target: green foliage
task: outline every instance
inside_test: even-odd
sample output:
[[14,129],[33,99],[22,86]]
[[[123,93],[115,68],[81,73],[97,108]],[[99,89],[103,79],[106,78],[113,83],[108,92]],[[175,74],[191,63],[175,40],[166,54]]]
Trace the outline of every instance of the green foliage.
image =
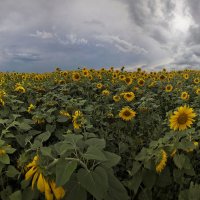
[[[199,71],[155,72],[150,73],[138,70],[137,72],[127,72],[123,69],[118,71],[112,70],[85,70],[89,74],[84,76],[84,70],[70,71],[64,71],[58,70],[54,72],[41,74],[31,73],[0,73],[0,194],[0,199],[5,200],[45,199],[45,193],[37,190],[38,178],[35,178],[35,185],[31,188],[35,174],[24,180],[33,165],[50,186],[53,181],[58,188],[65,190],[65,200],[152,200],[161,199],[172,200],[176,199],[185,200],[199,200],[200,151],[199,147],[200,137],[200,96],[198,92],[200,82],[193,80],[199,78]],[[197,115],[191,125],[181,131],[170,128],[169,119],[175,109],[186,104],[191,107]],[[120,118],[119,113],[122,109],[127,106],[136,112],[136,116],[129,121]],[[134,100],[127,101],[123,94],[127,92],[134,92]],[[185,100],[180,98],[182,91],[187,91],[190,96]],[[171,92],[167,92],[165,87],[170,84],[174,87]],[[15,91],[20,86],[24,88],[25,92]],[[80,80],[74,80],[74,76],[78,72]],[[137,83],[140,79],[144,80],[144,86]],[[113,100],[114,95],[120,97],[119,101]],[[188,79],[183,78],[185,74],[189,75]],[[104,90],[108,91],[108,95],[103,94]],[[131,83],[126,82],[129,77]],[[162,81],[161,76],[165,76]],[[38,160],[34,161],[36,156]]]

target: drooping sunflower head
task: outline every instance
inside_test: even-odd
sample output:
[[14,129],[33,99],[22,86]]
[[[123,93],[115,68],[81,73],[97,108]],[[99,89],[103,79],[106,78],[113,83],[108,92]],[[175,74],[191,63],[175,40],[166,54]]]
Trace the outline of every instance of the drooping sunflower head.
[[194,117],[196,117],[196,113],[193,110],[193,108],[188,107],[185,105],[186,106],[182,106],[177,109],[177,111],[175,111],[173,115],[172,114],[169,120],[170,122],[170,128],[176,131],[177,130],[182,131],[180,130],[184,130],[191,126],[195,120],[194,121]]
[[135,117],[136,113],[135,111],[130,108],[131,107],[125,106],[127,107],[122,108],[120,112],[119,113],[119,117],[124,120],[127,121],[129,121]]
[[83,124],[84,124],[84,120],[83,115],[81,111],[77,110],[77,112],[76,110],[72,116],[72,120],[74,128],[75,129],[80,129]]
[[27,110],[28,113],[29,111],[29,113],[35,109],[37,107],[35,105],[31,104],[30,104]]
[[159,155],[160,159],[158,160],[160,160],[158,164],[156,166],[156,171],[157,173],[161,173],[164,169],[167,163],[167,152],[166,154],[165,150],[162,149],[160,153],[160,157]]
[[39,159],[38,155],[33,158],[32,162],[28,163],[26,167],[28,169],[25,175],[25,180],[32,179],[32,191],[34,188],[36,184],[37,186],[37,188],[40,192],[45,194],[45,199],[50,200],[50,199],[54,199],[54,195],[56,200],[59,200],[63,198],[65,194],[65,191],[63,187],[57,187],[55,183],[56,182],[45,177],[39,165]]

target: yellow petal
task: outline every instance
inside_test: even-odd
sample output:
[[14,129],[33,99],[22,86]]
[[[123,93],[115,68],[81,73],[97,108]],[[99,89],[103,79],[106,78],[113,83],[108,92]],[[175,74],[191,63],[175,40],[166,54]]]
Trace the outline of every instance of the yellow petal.
[[32,190],[33,190],[35,182],[38,176],[38,172],[36,172],[33,178],[32,183]]
[[53,193],[52,195],[51,191],[46,191],[45,189],[45,196],[46,200],[53,200]]
[[51,193],[51,189],[48,182],[44,179],[45,191],[45,196],[46,200],[53,200],[53,194]]
[[63,187],[56,187],[56,185],[54,181],[53,181],[51,182],[50,183],[51,187],[54,194],[56,198],[56,200],[59,200],[63,198],[65,194],[65,189],[64,191]]
[[34,173],[35,173],[37,169],[34,167],[32,167],[25,175],[25,180],[27,180],[31,177],[32,177]]
[[45,190],[44,178],[43,177],[41,173],[40,173],[37,183],[37,187],[40,192],[44,192]]

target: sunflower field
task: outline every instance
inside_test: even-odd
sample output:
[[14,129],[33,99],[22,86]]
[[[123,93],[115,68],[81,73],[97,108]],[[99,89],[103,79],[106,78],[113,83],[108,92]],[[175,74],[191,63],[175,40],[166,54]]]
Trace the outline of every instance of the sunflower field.
[[64,71],[58,68],[53,72],[40,74],[34,73],[0,72],[0,199],[8,200],[119,200],[200,200],[200,70],[168,71],[164,69],[158,72],[146,72],[139,68],[132,72],[125,71],[123,67],[119,71],[112,67],[108,69],[103,68],[98,70],[84,68],[73,71]]

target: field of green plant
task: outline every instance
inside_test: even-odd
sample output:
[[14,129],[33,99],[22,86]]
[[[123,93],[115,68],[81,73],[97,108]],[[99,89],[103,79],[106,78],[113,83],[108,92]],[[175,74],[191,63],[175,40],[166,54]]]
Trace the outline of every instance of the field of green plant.
[[108,71],[104,68],[97,70],[84,68],[74,71],[63,71],[58,68],[53,72],[40,74],[32,73],[0,72],[0,200],[58,200],[62,199],[71,200],[173,200],[200,200],[200,151],[199,147],[200,137],[200,71],[195,70],[173,71],[145,72],[139,68],[133,72],[124,71],[124,67],[118,71],[111,67]]

